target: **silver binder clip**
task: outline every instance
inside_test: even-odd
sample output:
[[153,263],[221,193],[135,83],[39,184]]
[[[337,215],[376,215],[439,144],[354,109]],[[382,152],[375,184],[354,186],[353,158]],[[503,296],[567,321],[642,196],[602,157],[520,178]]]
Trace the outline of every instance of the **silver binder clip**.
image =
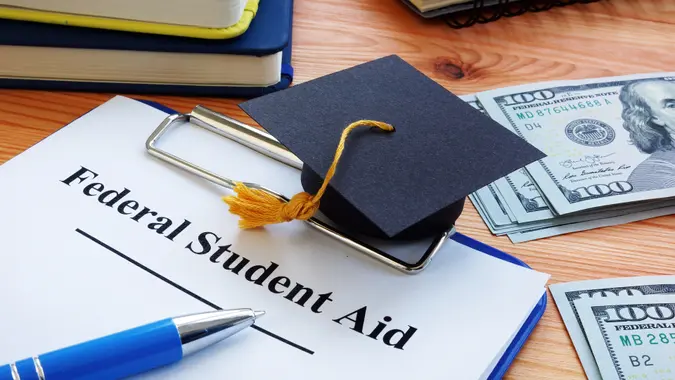
[[[214,173],[157,147],[157,142],[170,127],[180,123],[188,123],[234,141],[255,151],[296,169],[301,170],[303,163],[270,134],[218,113],[202,106],[198,106],[187,114],[178,113],[170,115],[156,128],[146,141],[146,150],[153,156],[213,183],[232,190],[237,181]],[[304,221],[311,226],[323,233],[388,266],[408,274],[416,274],[425,269],[445,242],[455,231],[454,227],[435,237],[423,255],[417,262],[409,263],[404,261],[344,232],[339,231],[330,225],[314,217]],[[262,190],[285,202],[290,200],[283,195],[255,183],[241,181],[249,187]]]

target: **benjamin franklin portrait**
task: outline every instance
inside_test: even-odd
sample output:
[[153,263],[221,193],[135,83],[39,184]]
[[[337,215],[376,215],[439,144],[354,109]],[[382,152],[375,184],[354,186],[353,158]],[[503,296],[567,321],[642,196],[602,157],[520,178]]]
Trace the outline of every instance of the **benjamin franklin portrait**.
[[630,138],[635,147],[643,153],[650,154],[648,158],[636,167],[627,179],[633,186],[635,192],[675,187],[675,82],[660,80],[650,80],[631,83],[623,87],[620,94],[620,100],[623,106],[622,117],[624,121],[623,127],[630,133]]

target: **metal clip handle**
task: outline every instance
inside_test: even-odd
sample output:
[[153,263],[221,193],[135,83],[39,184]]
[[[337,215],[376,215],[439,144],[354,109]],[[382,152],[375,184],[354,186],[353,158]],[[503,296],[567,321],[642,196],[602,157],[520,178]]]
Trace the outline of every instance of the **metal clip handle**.
[[[202,106],[198,106],[189,114],[177,114],[169,115],[153,132],[146,141],[146,150],[153,156],[216,184],[231,190],[237,181],[219,175],[185,160],[157,147],[157,142],[170,127],[181,122],[188,122],[223,137],[227,138],[287,165],[301,170],[303,163],[272,136],[265,132],[218,113]],[[411,264],[397,258],[343,232],[315,218],[304,221],[321,232],[388,266],[408,274],[415,274],[424,270],[445,242],[455,231],[454,227],[440,235],[436,236],[422,257],[416,262]],[[274,191],[255,183],[243,182],[249,187],[265,191],[283,201],[288,202],[288,198]]]

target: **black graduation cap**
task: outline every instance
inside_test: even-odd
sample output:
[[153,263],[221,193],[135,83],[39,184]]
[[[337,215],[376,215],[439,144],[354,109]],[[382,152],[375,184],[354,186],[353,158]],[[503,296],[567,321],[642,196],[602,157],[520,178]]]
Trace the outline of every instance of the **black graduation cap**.
[[319,189],[334,158],[341,134],[347,125],[362,119],[381,121],[392,125],[396,130],[390,133],[363,127],[349,134],[336,170],[320,203],[320,211],[335,223],[349,231],[386,239],[415,239],[438,234],[450,229],[461,213],[466,195],[534,161],[543,158],[544,154],[516,135],[473,108],[397,56],[391,55],[242,103],[240,107],[298,157],[304,164],[301,177],[302,185],[306,192],[313,194]]

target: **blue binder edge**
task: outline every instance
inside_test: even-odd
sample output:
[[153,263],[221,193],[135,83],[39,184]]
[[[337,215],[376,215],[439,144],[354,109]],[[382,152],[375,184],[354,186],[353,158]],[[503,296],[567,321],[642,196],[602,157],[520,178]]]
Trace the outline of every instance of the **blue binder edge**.
[[[488,378],[489,379],[501,379],[507,371],[529,337],[544,313],[547,305],[547,296],[544,291],[544,294],[522,326]],[[485,253],[489,255],[520,266],[532,268],[519,259],[504,252],[457,232],[450,239],[464,245]]]
[[[488,379],[501,379],[507,371],[522,348],[544,313],[547,305],[547,296],[545,292],[541,299],[535,306],[532,312],[514,338],[502,357],[498,362]],[[450,239],[454,241],[510,263],[532,269],[526,263],[517,258],[497,249],[457,232]],[[136,100],[170,114],[177,113],[173,109],[152,101],[137,99]]]

